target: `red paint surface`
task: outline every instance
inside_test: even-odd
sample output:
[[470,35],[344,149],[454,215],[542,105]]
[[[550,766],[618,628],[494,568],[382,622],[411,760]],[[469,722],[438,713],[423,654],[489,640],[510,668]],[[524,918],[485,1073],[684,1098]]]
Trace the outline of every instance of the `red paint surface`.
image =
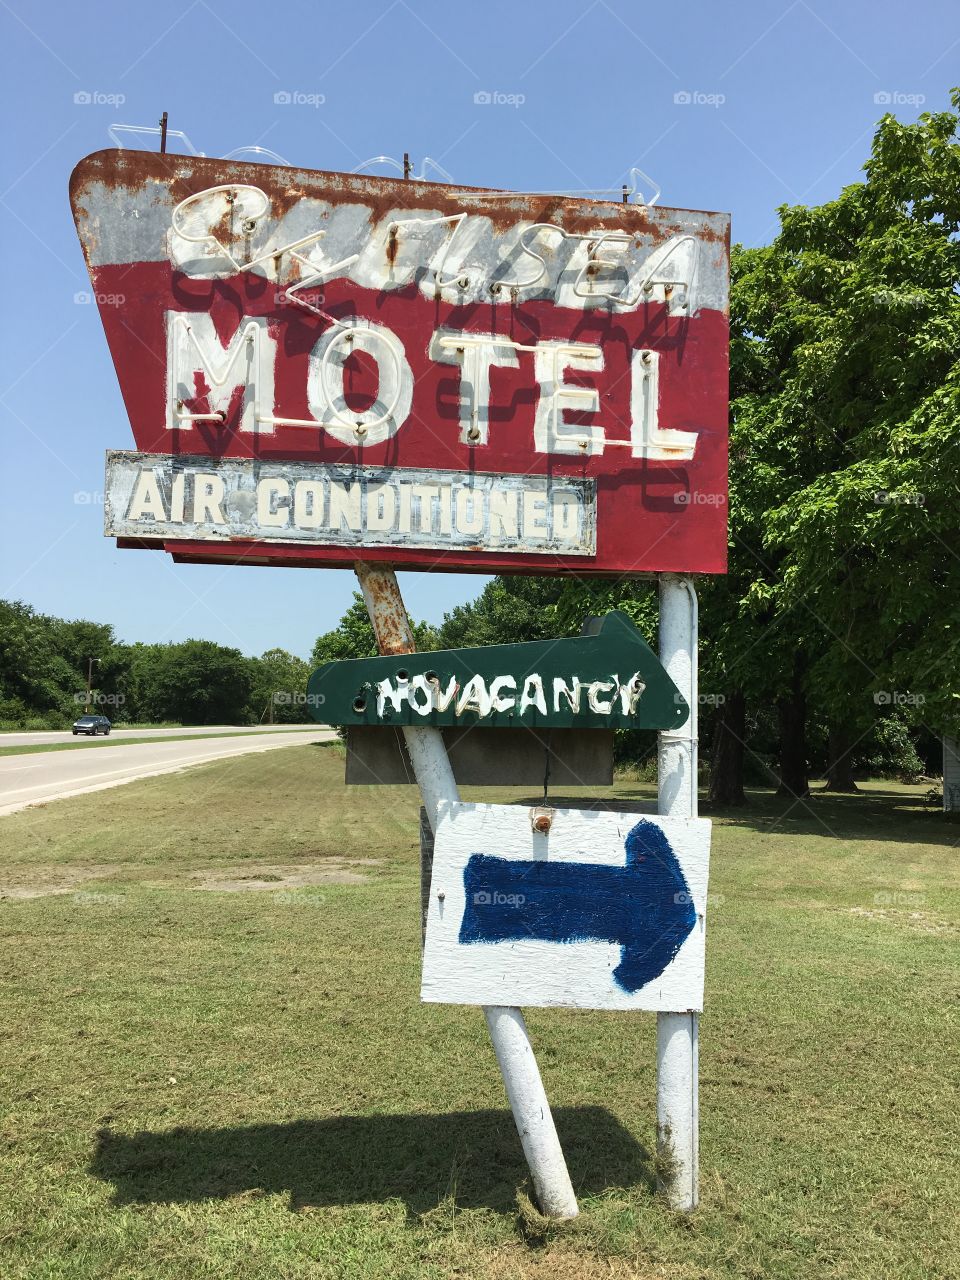
[[[275,426],[273,434],[238,432],[238,396],[224,425],[197,423],[166,430],[166,311],[209,312],[225,346],[244,317],[265,317],[278,344],[274,412],[279,417],[310,418],[307,397],[308,357],[328,323],[279,299],[276,284],[248,272],[227,280],[200,280],[176,272],[168,262],[96,267],[91,273],[97,295],[122,295],[125,304],[99,308],[138,450],[147,452],[545,475],[597,478],[597,554],[593,558],[483,552],[365,549],[258,543],[166,542],[165,547],[179,558],[323,566],[352,564],[356,559],[389,560],[409,568],[589,575],[655,572],[724,572],[727,563],[727,320],[719,311],[702,311],[688,318],[668,315],[664,304],[645,304],[630,312],[561,309],[548,302],[459,307],[425,298],[416,287],[389,293],[364,289],[343,278],[327,283],[323,306],[338,318],[361,317],[388,326],[402,342],[415,379],[412,414],[390,441],[361,448],[343,446],[320,429]],[[660,352],[660,427],[699,431],[694,459],[680,463],[632,459],[627,449],[609,449],[595,458],[539,454],[533,447],[533,422],[538,393],[532,353],[518,353],[518,369],[491,369],[490,443],[472,447],[459,443],[459,368],[432,362],[426,353],[431,336],[438,328],[500,334],[522,343],[556,339],[599,344],[605,353],[602,373],[567,372],[567,381],[597,388],[601,407],[598,415],[567,415],[568,421],[603,425],[609,438],[630,438],[630,354],[639,347]],[[348,362],[347,403],[362,409],[378,390],[375,364],[363,355]],[[196,400],[184,407],[198,413],[208,408],[200,386]]]

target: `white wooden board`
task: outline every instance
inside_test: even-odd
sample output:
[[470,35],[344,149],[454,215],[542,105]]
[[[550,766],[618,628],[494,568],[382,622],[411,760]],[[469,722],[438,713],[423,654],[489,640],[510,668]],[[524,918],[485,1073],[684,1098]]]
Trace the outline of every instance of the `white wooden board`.
[[708,820],[659,817],[627,813],[556,809],[549,834],[533,832],[529,808],[444,802],[439,808],[420,997],[429,1002],[519,1006],[552,1006],[698,1012],[703,1002],[705,927],[711,825]]

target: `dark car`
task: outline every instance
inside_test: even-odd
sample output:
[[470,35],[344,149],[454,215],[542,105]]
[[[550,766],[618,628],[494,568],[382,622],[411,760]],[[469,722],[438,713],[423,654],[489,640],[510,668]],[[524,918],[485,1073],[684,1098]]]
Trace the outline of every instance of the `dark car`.
[[74,735],[83,734],[94,736],[100,734],[109,735],[112,725],[109,719],[101,715],[83,715],[74,723],[72,731]]

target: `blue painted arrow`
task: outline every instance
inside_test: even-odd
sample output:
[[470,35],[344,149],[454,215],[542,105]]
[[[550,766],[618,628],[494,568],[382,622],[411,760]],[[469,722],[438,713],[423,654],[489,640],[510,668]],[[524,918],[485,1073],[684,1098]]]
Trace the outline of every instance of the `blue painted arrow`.
[[661,827],[641,819],[625,837],[626,865],[622,867],[594,864],[512,859],[473,853],[464,868],[466,904],[459,935],[460,943],[493,943],[531,938],[560,943],[601,941],[621,944],[621,961],[612,974],[622,989],[633,993],[665,971],[696,924],[697,916],[681,866]]

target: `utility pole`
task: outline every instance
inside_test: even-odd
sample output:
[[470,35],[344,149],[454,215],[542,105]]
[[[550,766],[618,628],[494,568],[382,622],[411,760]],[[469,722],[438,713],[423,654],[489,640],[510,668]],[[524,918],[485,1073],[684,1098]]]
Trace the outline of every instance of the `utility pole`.
[[89,714],[92,694],[92,668],[94,664],[100,664],[100,659],[90,657],[88,660],[88,665],[85,706],[85,712]]

